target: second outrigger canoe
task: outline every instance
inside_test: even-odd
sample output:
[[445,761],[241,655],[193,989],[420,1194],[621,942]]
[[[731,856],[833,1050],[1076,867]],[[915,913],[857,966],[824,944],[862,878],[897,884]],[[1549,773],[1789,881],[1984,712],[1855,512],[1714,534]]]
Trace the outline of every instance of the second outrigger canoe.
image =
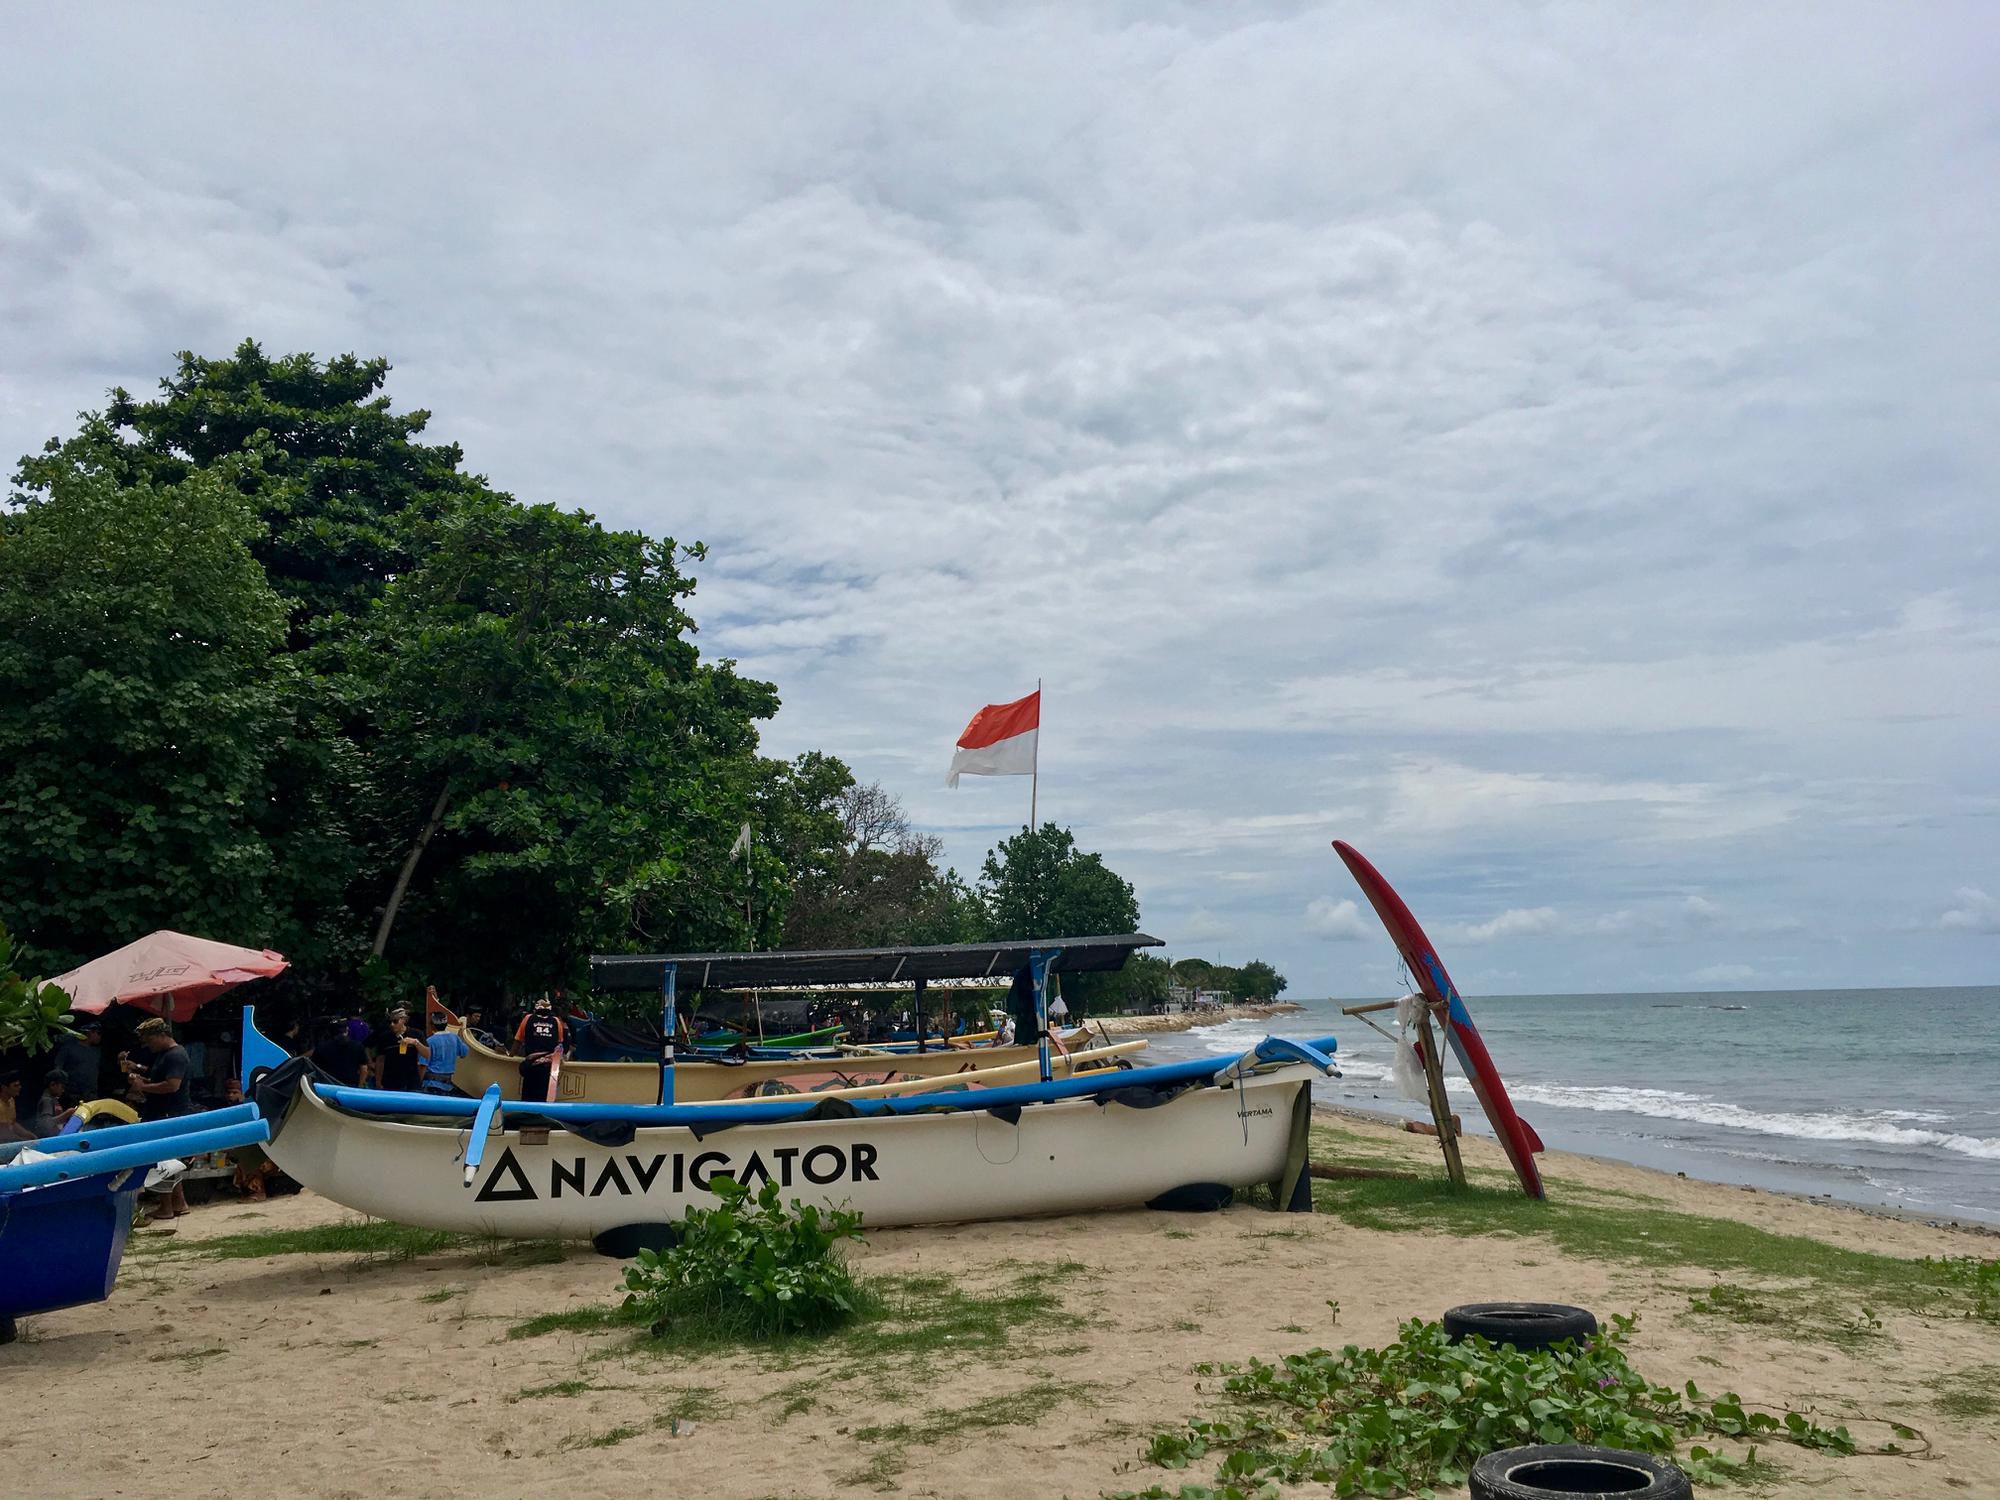
[[[860,1051],[771,1060],[729,1061],[681,1052],[675,1055],[674,1097],[681,1102],[705,1102],[753,1092],[784,1091],[781,1085],[804,1074],[814,1077],[812,1088],[827,1087],[829,1074],[853,1085],[885,1083],[889,1075],[931,1077],[1037,1062],[1038,1048],[1030,1046],[941,1049],[922,1053],[873,1054]],[[557,1084],[559,1102],[644,1105],[659,1102],[659,1062],[580,1062],[566,1059]],[[520,1059],[478,1043],[461,1025],[458,1029],[469,1050],[456,1066],[458,1088],[476,1097],[497,1084],[505,1100],[521,1099]],[[1058,1044],[1071,1047],[1084,1035],[1080,1030]]]

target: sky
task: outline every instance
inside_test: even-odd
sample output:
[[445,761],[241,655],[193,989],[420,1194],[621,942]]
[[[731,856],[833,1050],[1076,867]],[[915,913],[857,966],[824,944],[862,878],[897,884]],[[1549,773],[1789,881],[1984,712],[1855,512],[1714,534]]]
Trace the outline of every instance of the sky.
[[1178,955],[1275,962],[1300,995],[1394,993],[1395,955],[1328,845],[1347,838],[1398,884],[1468,994],[2000,983],[2000,19],[1989,4],[871,4],[5,7],[0,26],[0,455],[32,451],[117,385],[147,391],[183,349],[386,355],[393,394],[502,489],[710,547],[694,602],[703,648],[780,687],[769,752],[831,751],[894,793],[967,874],[1029,811],[1024,780],[943,781],[955,737],[977,707],[1045,686],[1039,808],[1136,885],[1145,927]]

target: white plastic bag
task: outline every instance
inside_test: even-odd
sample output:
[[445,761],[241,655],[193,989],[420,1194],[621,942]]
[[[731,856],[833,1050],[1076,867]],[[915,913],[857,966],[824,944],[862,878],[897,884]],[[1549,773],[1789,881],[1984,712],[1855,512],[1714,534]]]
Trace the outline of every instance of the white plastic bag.
[[1423,1066],[1416,1053],[1414,1041],[1416,1026],[1426,1003],[1422,995],[1414,992],[1401,997],[1397,1003],[1396,1015],[1400,1036],[1396,1049],[1393,1072],[1399,1095],[1413,1102],[1429,1103],[1428,1083]]

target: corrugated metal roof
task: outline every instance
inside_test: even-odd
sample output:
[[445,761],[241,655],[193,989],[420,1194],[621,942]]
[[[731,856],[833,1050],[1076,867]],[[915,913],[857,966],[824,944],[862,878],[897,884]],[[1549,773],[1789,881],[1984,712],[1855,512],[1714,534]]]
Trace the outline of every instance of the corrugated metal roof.
[[1088,972],[1120,969],[1137,948],[1161,946],[1162,940],[1140,933],[968,944],[843,950],[802,950],[749,953],[593,955],[590,962],[592,987],[605,991],[659,991],[668,965],[675,965],[678,993],[712,989],[804,988],[834,985],[987,978],[1003,983],[1028,964],[1030,952],[1061,950],[1058,972]]

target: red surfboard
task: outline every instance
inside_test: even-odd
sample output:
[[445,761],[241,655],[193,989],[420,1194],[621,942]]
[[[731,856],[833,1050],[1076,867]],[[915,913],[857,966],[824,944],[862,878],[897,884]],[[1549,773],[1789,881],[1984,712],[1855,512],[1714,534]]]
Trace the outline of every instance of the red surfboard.
[[1335,840],[1333,845],[1377,913],[1445,1031],[1482,1107],[1527,1194],[1540,1199],[1546,1195],[1533,1155],[1545,1149],[1533,1129],[1517,1115],[1486,1046],[1428,937],[1403,900],[1369,861],[1345,841]]

